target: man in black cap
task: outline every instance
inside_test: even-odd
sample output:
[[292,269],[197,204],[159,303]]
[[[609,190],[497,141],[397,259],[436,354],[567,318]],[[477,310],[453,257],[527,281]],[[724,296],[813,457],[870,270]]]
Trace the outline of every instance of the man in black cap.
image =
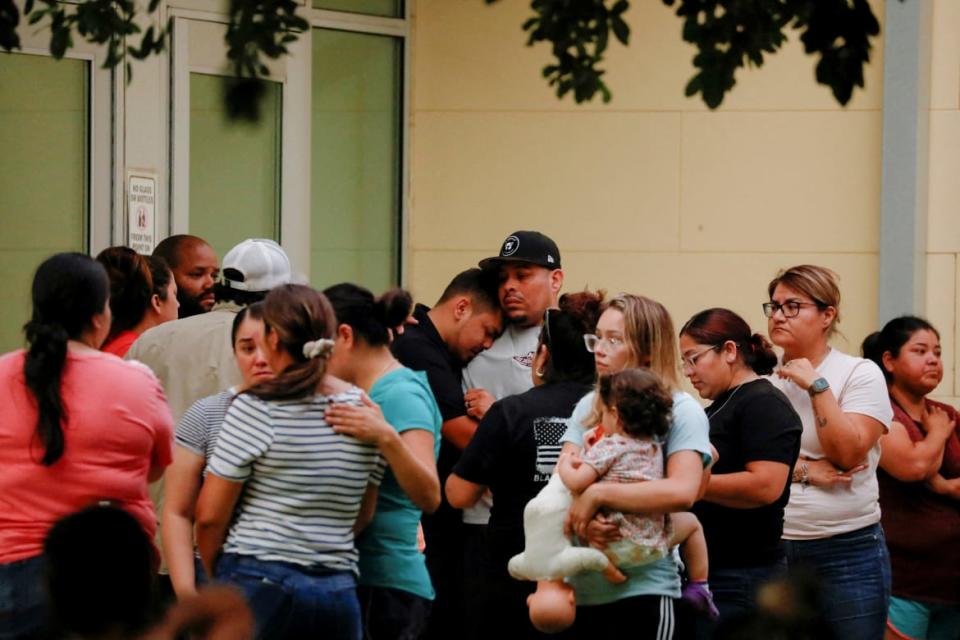
[[499,255],[482,260],[479,265],[482,269],[497,270],[499,285],[498,295],[508,326],[490,348],[473,359],[463,371],[464,386],[467,390],[465,397],[468,414],[480,420],[495,399],[524,392],[532,387],[531,366],[546,308],[556,307],[563,279],[559,249],[552,239],[537,231],[516,231],[504,240]]
[[[546,309],[557,306],[563,279],[559,249],[552,239],[537,231],[516,231],[505,239],[498,255],[481,261],[478,265],[485,270],[497,270],[499,285],[498,294],[507,327],[490,348],[477,355],[463,370],[464,397],[467,414],[479,421],[493,402],[507,396],[525,392],[533,386],[531,369]],[[492,503],[489,492],[476,505],[463,511],[466,550],[464,565],[467,592],[477,594],[467,607],[466,628],[478,628],[478,616],[489,615],[483,595],[485,586],[474,581],[485,574],[482,569],[486,550],[484,537]]]

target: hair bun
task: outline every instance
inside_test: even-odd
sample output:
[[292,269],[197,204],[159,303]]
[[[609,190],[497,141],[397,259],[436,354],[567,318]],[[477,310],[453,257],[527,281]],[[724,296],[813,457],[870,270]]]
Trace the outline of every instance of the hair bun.
[[396,327],[401,325],[411,313],[413,306],[413,300],[411,295],[406,291],[400,288],[396,288],[386,292],[376,300],[374,306],[376,317],[385,327],[390,328]]

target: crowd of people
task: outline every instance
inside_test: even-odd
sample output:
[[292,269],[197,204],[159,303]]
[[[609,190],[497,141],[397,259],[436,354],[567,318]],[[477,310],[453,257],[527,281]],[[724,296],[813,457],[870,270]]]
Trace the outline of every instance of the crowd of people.
[[[587,637],[611,634],[650,639],[759,637],[934,640],[960,638],[960,443],[956,409],[930,399],[943,378],[940,336],[922,317],[897,317],[864,341],[861,358],[830,346],[841,316],[839,278],[830,269],[809,264],[782,269],[772,278],[761,305],[768,324],[761,333],[728,308],[705,308],[678,327],[661,303],[634,293],[562,292],[564,276],[559,247],[541,232],[517,231],[506,238],[497,254],[454,276],[432,308],[397,288],[379,295],[348,282],[319,291],[298,280],[283,249],[272,240],[245,239],[220,260],[208,243],[194,236],[171,236],[149,256],[113,246],[95,257],[57,253],[35,271],[25,348],[0,357],[0,583],[0,638],[172,638],[186,630],[198,637],[400,639]],[[684,376],[701,401],[684,390]]]

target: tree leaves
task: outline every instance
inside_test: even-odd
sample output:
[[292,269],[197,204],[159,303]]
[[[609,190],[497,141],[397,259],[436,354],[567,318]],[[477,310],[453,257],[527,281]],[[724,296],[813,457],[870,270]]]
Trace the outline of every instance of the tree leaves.
[[787,39],[786,29],[798,30],[807,54],[817,54],[820,58],[816,65],[816,82],[829,86],[838,102],[844,106],[850,101],[854,86],[863,87],[863,67],[870,59],[871,39],[879,34],[879,24],[870,7],[868,0],[749,0],[663,0],[668,7],[678,4],[676,14],[684,20],[683,39],[698,47],[693,62],[698,71],[686,86],[686,96],[699,95],[710,108],[718,108],[725,96],[736,85],[735,72],[745,66],[762,66],[765,54],[776,53]]
[[20,20],[20,14],[18,9],[12,0],[0,0],[0,48],[9,51],[20,48],[20,40],[16,30]]
[[[787,40],[786,29],[798,30],[807,53],[820,56],[816,66],[816,81],[830,87],[839,104],[847,105],[855,87],[864,87],[863,67],[870,59],[871,39],[879,34],[879,24],[867,0],[662,0],[665,5],[676,8],[676,15],[683,20],[682,38],[698,48],[692,62],[697,71],[684,88],[687,96],[699,95],[710,108],[717,108],[736,83],[736,71],[747,66],[762,67],[766,55],[776,53]],[[611,30],[616,40],[627,46],[630,30],[623,17],[629,7],[629,0],[532,0],[533,15],[521,27],[529,34],[527,46],[540,42],[550,42],[555,62],[544,66],[543,75],[560,99],[571,93],[578,103],[592,100],[598,93],[606,103],[612,95],[604,81],[601,66]],[[488,5],[498,0],[485,0]]]
[[269,76],[269,70],[262,57],[276,59],[289,53],[287,45],[298,40],[298,34],[309,29],[310,24],[296,13],[298,5],[295,0],[230,0],[230,19],[226,37],[228,49],[227,56],[233,66],[237,82],[230,84],[226,96],[228,114],[234,118],[256,121],[259,117],[259,104],[265,88],[262,84],[262,78]]
[[[527,45],[531,46],[538,42],[550,42],[556,63],[544,66],[543,75],[554,89],[559,99],[571,93],[577,103],[588,101],[598,94],[605,103],[610,101],[611,93],[602,78],[605,72],[599,68],[608,45],[610,32],[624,45],[629,42],[630,29],[623,16],[629,6],[628,0],[616,0],[610,7],[606,0],[533,0],[531,6],[535,15],[523,23],[523,30],[529,33]],[[497,0],[485,0],[489,5]]]
[[[132,66],[125,60],[127,53],[140,60],[163,50],[170,26],[159,30],[151,25],[138,44],[127,44],[128,40],[142,31],[135,21],[138,9],[135,0],[88,0],[75,4],[68,4],[55,0],[39,0],[40,7],[35,9],[36,0],[26,0],[24,12],[30,25],[38,24],[45,20],[49,22],[48,28],[50,33],[49,50],[54,57],[60,59],[74,46],[73,37],[74,32],[85,41],[106,47],[103,68],[110,69],[124,61],[128,83],[132,76]],[[8,51],[20,48],[20,42],[15,32],[20,16],[8,13],[8,5],[12,7],[12,0],[0,0],[0,47]],[[154,13],[159,4],[158,0],[151,0],[147,14]],[[12,40],[7,33],[8,28],[13,36]]]

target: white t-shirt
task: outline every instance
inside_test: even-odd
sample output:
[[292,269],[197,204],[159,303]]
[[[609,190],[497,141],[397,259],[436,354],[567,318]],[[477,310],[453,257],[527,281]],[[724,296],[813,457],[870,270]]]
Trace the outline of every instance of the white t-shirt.
[[[879,492],[876,471],[880,456],[879,442],[872,447],[867,456],[868,468],[853,475],[850,485],[839,485],[829,488],[792,484],[789,502],[785,509],[783,538],[793,540],[821,539],[857,530],[880,521]],[[816,371],[830,383],[829,393],[834,393],[843,412],[866,415],[882,423],[886,432],[894,418],[884,377],[876,363],[831,349]],[[773,375],[768,379],[786,395],[802,420],[801,455],[814,459],[826,457],[819,439],[810,394],[792,382]]]
[[[509,325],[506,329],[490,348],[477,355],[462,371],[463,387],[465,391],[474,388],[481,388],[491,393],[497,401],[508,396],[523,393],[532,388],[532,365],[541,329],[541,326],[521,327]],[[469,524],[488,524],[492,499],[488,490],[473,507],[463,510],[463,522]]]

